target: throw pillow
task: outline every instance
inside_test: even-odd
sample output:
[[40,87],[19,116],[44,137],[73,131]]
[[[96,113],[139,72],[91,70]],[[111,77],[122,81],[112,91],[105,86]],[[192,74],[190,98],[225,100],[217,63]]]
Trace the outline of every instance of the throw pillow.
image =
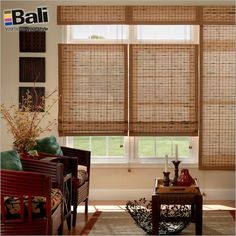
[[39,152],[48,153],[50,154],[62,156],[63,154],[59,144],[57,141],[55,136],[49,136],[51,137],[47,137],[40,139],[36,140],[36,145],[33,149],[38,151]]
[[15,150],[8,150],[10,151],[1,152],[1,169],[14,170],[18,171],[22,171],[23,170],[19,155],[18,154]]

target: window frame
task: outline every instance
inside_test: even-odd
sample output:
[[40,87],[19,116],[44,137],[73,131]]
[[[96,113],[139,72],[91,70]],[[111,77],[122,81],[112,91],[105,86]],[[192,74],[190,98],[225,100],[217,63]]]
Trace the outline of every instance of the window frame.
[[[96,165],[97,164],[103,164],[107,165],[112,164],[123,164],[133,166],[141,165],[144,167],[148,167],[151,163],[151,168],[153,164],[161,165],[164,163],[165,157],[147,157],[143,158],[138,156],[138,139],[139,137],[128,136],[124,136],[124,157],[118,157],[118,156],[110,158],[108,157],[97,157],[91,156],[91,163]],[[198,157],[198,137],[189,137],[190,143],[189,141],[189,146],[193,147],[189,150],[189,156],[187,157],[181,157],[177,158],[183,163],[188,164],[197,164],[198,162],[197,155]],[[66,141],[66,146],[74,148],[74,146],[73,137],[65,137]],[[169,157],[169,162],[175,159],[175,157]]]
[[[116,157],[112,158],[106,157],[92,157],[91,160],[92,166],[96,168],[154,168],[163,167],[165,157],[151,158],[142,158],[138,157],[138,137],[128,136],[124,136],[124,157]],[[128,25],[127,39],[104,40],[102,39],[97,40],[89,39],[72,39],[71,34],[71,25],[64,25],[62,32],[62,38],[64,43],[97,44],[112,44],[116,43],[129,44],[145,44],[143,43],[152,44],[199,44],[199,25],[193,25],[192,23],[191,28],[191,40],[169,40],[171,41],[163,40],[137,40],[137,25]],[[196,168],[198,165],[198,154],[199,136],[194,137],[189,137],[190,141],[189,145],[193,147],[189,151],[189,157],[185,158],[179,157],[182,167],[191,167]],[[63,138],[64,144],[69,147],[74,147],[73,142],[73,137],[69,136]],[[174,160],[174,157],[169,157],[169,165],[171,160]]]

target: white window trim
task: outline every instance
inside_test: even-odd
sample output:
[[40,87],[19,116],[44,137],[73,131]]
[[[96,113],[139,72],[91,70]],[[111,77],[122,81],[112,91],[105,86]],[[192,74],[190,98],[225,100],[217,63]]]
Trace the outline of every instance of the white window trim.
[[[124,151],[125,149],[124,157],[110,157],[112,158],[104,157],[92,157],[92,167],[97,168],[163,168],[164,157],[152,158],[139,158],[137,154],[138,150],[137,146],[138,144],[136,137],[124,137]],[[198,168],[198,137],[191,137],[189,146],[193,147],[189,150],[189,157],[181,158],[180,156],[179,159],[181,162],[181,168]],[[74,148],[73,137],[66,137],[66,146]],[[169,165],[171,165],[171,161],[175,159],[174,157],[168,157]]]

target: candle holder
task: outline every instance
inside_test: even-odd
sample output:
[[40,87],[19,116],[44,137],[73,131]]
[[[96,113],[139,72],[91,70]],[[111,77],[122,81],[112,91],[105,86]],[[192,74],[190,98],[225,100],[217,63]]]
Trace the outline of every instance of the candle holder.
[[169,186],[170,182],[169,176],[170,172],[163,172],[164,175],[163,180],[163,185],[165,186]]
[[177,185],[178,174],[179,168],[178,168],[181,161],[172,161],[173,165],[174,163],[175,171],[174,169],[175,173],[172,183],[174,187],[175,186]]

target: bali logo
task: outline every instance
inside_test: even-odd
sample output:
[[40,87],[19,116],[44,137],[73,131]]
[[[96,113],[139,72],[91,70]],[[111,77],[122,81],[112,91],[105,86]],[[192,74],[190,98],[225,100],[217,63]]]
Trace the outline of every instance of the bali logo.
[[25,12],[24,10],[20,9],[4,10],[4,23],[5,27],[20,25],[25,24],[47,23],[49,22],[48,11],[47,7],[38,7],[35,12]]

